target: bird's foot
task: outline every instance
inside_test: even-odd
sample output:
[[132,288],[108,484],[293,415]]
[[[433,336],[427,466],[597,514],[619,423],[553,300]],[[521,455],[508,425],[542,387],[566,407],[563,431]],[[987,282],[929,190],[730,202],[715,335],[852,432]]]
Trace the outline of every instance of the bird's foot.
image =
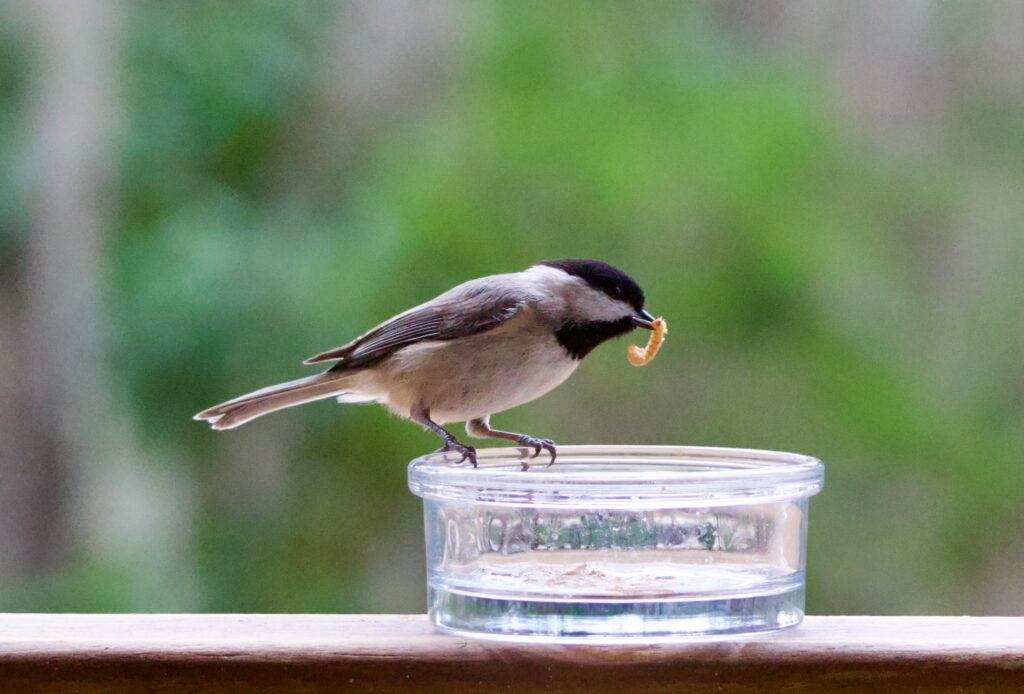
[[[527,449],[531,447],[534,451],[530,458],[535,458],[543,451],[547,451],[552,455],[548,467],[554,463],[557,455],[556,443],[549,439],[540,439],[526,435],[519,435],[516,440],[524,448],[523,452],[524,458],[527,454]],[[524,460],[523,465],[523,470],[529,469]]]
[[456,465],[460,464],[468,459],[474,468],[478,467],[477,460],[477,455],[476,448],[472,446],[468,446],[461,443],[453,438],[453,439],[446,441],[445,445],[436,451],[440,453],[454,452],[460,454],[461,458],[456,463]]

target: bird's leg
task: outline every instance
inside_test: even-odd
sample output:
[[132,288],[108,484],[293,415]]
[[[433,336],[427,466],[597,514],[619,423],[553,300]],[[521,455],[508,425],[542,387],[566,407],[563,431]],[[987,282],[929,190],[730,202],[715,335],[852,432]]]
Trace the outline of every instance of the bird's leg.
[[459,464],[468,458],[473,467],[477,468],[477,456],[475,447],[465,445],[458,441],[454,435],[429,418],[429,410],[423,409],[414,409],[410,414],[412,420],[422,425],[440,437],[445,444],[438,452],[456,452],[462,455]]
[[[467,433],[476,438],[498,438],[517,442],[521,446],[535,449],[532,458],[537,457],[543,449],[551,454],[551,459],[548,466],[552,465],[555,461],[557,453],[555,442],[549,439],[540,439],[524,434],[492,429],[489,424],[489,418],[481,418],[468,421],[466,425]],[[524,463],[524,469],[529,466]]]

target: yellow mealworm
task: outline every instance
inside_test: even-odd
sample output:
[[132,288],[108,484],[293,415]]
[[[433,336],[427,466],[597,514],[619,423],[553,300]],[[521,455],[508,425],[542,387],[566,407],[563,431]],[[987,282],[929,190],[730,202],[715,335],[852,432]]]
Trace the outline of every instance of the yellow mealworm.
[[663,318],[656,318],[652,323],[653,329],[646,346],[643,349],[635,345],[630,345],[628,349],[627,358],[631,364],[638,367],[643,366],[650,362],[655,357],[661,346],[667,333],[667,324]]

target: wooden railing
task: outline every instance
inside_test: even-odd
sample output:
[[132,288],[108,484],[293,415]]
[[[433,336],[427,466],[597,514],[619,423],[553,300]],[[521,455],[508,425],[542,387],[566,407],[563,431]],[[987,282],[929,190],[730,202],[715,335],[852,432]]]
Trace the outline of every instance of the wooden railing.
[[32,615],[0,614],[0,692],[64,691],[83,692],[140,691],[407,691],[418,688],[457,692],[476,691],[661,692],[877,692],[904,691],[1024,692],[1024,618],[918,617],[809,617],[799,628],[763,637],[696,644],[625,647],[589,646],[529,646],[470,641],[433,632],[424,616],[240,615]]

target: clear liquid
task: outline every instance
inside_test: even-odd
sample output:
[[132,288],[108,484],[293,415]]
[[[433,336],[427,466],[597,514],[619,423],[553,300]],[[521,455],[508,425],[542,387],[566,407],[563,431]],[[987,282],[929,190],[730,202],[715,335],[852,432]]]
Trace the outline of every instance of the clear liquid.
[[598,556],[584,559],[576,552],[573,557],[544,557],[547,561],[487,561],[431,577],[429,584],[430,611],[435,623],[446,631],[534,641],[566,641],[613,642],[672,640],[775,630],[797,624],[803,617],[804,594],[802,573],[781,573],[772,565],[696,564],[667,559],[628,561],[604,561]]

